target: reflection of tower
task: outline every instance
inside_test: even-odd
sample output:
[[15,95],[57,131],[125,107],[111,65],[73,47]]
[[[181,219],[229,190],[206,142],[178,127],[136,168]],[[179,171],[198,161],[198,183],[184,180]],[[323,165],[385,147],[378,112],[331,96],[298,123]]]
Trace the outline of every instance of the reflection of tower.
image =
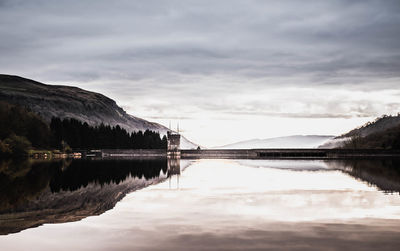
[[175,157],[179,156],[180,158],[180,134],[175,132],[169,131],[167,133],[167,140],[168,144],[167,149],[167,155],[171,157]]
[[179,190],[179,185],[180,167],[180,158],[179,156],[176,156],[172,157],[168,157],[167,160],[168,172],[167,176],[169,177],[169,186],[171,189],[171,177],[175,175],[176,175],[177,179],[177,187]]

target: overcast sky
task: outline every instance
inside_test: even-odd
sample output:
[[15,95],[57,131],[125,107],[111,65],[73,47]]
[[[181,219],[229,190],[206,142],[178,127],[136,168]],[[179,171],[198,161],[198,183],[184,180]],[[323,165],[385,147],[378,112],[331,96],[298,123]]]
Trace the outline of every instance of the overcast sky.
[[213,0],[151,1],[122,1],[82,0],[72,1],[0,0],[0,73],[19,75],[50,84],[62,84],[78,86],[88,90],[100,92],[112,98],[132,115],[168,125],[169,121],[174,125],[179,121],[187,137],[204,146],[222,145],[239,140],[297,134],[339,134],[383,114],[395,114],[400,111],[400,0],[368,1],[299,1]]

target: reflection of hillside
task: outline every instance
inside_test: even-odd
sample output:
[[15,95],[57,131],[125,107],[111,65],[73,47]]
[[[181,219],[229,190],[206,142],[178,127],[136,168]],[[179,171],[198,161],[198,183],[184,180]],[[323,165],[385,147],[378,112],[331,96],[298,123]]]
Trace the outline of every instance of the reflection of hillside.
[[160,182],[166,178],[167,166],[166,160],[157,159],[155,160],[123,160],[89,161],[80,160],[72,161],[69,165],[61,162],[8,163],[0,164],[0,234],[6,234],[16,232],[46,223],[59,223],[79,220],[92,215],[98,215],[110,209],[129,192]]
[[361,160],[353,159],[344,160],[328,161],[326,162],[328,166],[332,168],[341,170],[360,180],[367,182],[372,185],[376,186],[380,189],[387,192],[400,192],[400,158],[387,158],[385,159],[365,159]]

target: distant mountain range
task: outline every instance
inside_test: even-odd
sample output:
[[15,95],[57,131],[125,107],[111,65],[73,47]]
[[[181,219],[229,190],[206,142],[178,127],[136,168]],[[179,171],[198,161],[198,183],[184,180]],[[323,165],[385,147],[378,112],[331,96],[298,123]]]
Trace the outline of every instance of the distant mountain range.
[[[113,126],[119,125],[124,128],[129,132],[150,129],[148,130],[157,131],[161,134],[166,134],[168,128],[157,123],[151,122],[128,114],[111,99],[101,94],[84,90],[76,87],[53,85],[48,85],[24,78],[16,76],[6,75],[0,74],[0,100],[10,103],[26,107],[38,114],[48,123],[52,117],[67,118],[74,118],[86,122],[90,125],[98,125],[102,123]],[[182,136],[181,143],[181,148],[186,149],[196,148],[198,146]]]
[[295,135],[291,136],[281,137],[262,139],[255,139],[244,141],[239,142],[218,147],[214,148],[223,149],[246,149],[269,148],[316,148],[329,140],[334,138],[336,136],[328,135]]
[[353,140],[352,144],[356,144],[358,145],[353,147],[364,148],[377,148],[390,149],[400,147],[400,114],[394,116],[384,115],[359,127],[339,136],[326,135],[299,135],[262,139],[254,139],[235,143],[214,148],[227,149],[246,149],[269,148],[327,148],[350,147],[349,141],[358,136],[357,143]]

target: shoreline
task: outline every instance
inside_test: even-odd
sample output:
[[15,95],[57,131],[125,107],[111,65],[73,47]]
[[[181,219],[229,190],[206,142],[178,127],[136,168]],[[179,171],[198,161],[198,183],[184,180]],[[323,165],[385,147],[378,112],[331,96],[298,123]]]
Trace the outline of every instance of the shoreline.
[[193,159],[331,159],[374,158],[400,158],[400,150],[368,149],[315,149],[294,148],[290,149],[223,149],[201,150],[193,150],[183,149],[172,153],[164,149],[105,149],[83,150],[74,150],[70,153],[62,153],[58,151],[44,150],[34,150],[29,152],[29,157],[35,159],[75,159],[100,158],[104,159],[113,158],[170,158]]

